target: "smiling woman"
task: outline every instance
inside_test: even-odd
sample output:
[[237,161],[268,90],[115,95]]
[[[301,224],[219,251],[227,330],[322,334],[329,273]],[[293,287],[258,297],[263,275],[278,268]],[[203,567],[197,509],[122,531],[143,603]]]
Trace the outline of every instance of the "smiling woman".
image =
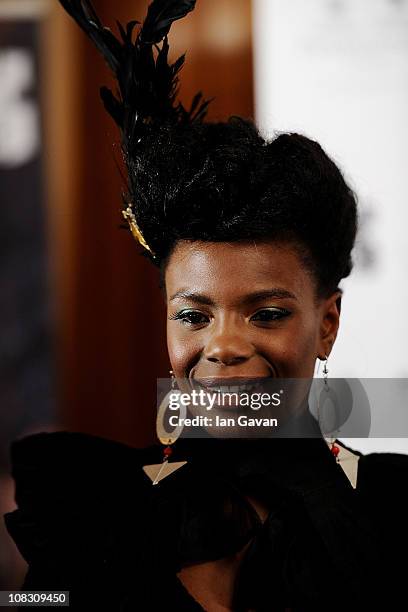
[[340,292],[335,291],[325,298],[317,297],[317,281],[299,254],[300,244],[264,239],[221,243],[178,241],[167,263],[165,275],[169,317],[168,330],[168,350],[176,378],[241,377],[261,378],[271,376],[286,378],[313,377],[316,358],[324,359],[330,352],[338,331]]
[[[66,432],[30,436],[13,444],[12,457],[19,509],[6,516],[7,527],[30,565],[24,589],[69,589],[72,609],[211,611],[252,611],[345,609],[365,609],[386,594],[389,606],[398,600],[404,580],[397,560],[408,542],[398,484],[408,473],[405,456],[361,456],[339,445],[332,448],[359,460],[357,485],[352,485],[309,414],[307,402],[301,403],[302,413],[316,436],[269,439],[205,435],[202,439],[179,438],[173,446],[138,449],[94,437]],[[204,123],[207,104],[197,97],[189,111],[175,102],[176,76],[183,60],[167,65],[167,33],[172,22],[190,12],[195,2],[155,0],[135,41],[132,34],[135,24],[120,29],[120,42],[101,24],[88,1],[62,0],[63,5],[99,47],[119,81],[120,97],[102,89],[103,101],[120,128],[129,181],[123,214],[133,235],[160,272],[168,308],[167,345],[175,381],[212,392],[258,389],[259,381],[312,380],[317,359],[327,361],[338,334],[342,294],[338,283],[352,271],[351,255],[356,233],[356,201],[341,173],[317,143],[298,134],[284,134],[265,142],[251,121],[235,118],[223,123]],[[244,427],[264,425],[263,418],[246,413]],[[232,411],[223,420],[235,419]]]

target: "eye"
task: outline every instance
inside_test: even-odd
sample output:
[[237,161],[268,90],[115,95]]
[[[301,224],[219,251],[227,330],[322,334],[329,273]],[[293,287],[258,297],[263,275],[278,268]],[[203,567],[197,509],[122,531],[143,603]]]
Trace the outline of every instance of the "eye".
[[174,314],[169,317],[170,320],[180,320],[183,324],[188,326],[193,327],[201,326],[205,324],[209,321],[209,317],[198,311],[192,310],[184,310]]
[[251,321],[255,321],[263,323],[278,321],[285,318],[291,314],[287,309],[279,308],[265,308],[258,311],[251,317]]

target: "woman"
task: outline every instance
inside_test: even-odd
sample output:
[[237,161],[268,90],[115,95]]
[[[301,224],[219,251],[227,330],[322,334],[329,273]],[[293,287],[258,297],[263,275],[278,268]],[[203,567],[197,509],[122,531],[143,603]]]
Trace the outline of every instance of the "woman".
[[[18,509],[6,516],[7,527],[29,565],[23,590],[70,590],[70,607],[79,610],[171,610],[248,611],[337,609],[347,607],[364,609],[384,596],[398,603],[404,578],[397,562],[407,540],[398,484],[407,476],[407,458],[396,455],[359,456],[357,483],[353,486],[323,438],[229,439],[207,431],[202,439],[180,438],[172,447],[139,449],[87,435],[65,432],[37,434],[13,443],[12,459]],[[167,33],[172,22],[193,8],[194,2],[153,1],[141,31],[133,43],[131,26],[121,32],[121,44],[101,25],[88,1],[60,1],[99,47],[119,81],[119,98],[102,89],[103,101],[120,128],[130,183],[124,213],[132,233],[155,264],[160,266],[168,308],[168,351],[175,379],[209,388],[280,379],[312,379],[317,358],[327,362],[338,332],[342,294],[338,283],[351,272],[351,254],[356,232],[356,201],[340,172],[317,143],[297,134],[283,134],[266,143],[251,122],[236,118],[224,123],[203,123],[207,103],[197,98],[189,112],[175,101],[176,76],[182,61],[167,65]]]

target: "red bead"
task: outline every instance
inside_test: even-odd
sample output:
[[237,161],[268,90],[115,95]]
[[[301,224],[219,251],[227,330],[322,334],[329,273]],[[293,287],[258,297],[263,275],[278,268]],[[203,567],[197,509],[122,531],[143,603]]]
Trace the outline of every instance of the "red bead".
[[340,448],[337,446],[333,444],[331,448],[331,450],[332,454],[336,457],[338,456],[340,452]]
[[170,456],[171,455],[173,451],[172,451],[171,447],[167,446],[168,447],[165,447],[163,452],[166,457]]

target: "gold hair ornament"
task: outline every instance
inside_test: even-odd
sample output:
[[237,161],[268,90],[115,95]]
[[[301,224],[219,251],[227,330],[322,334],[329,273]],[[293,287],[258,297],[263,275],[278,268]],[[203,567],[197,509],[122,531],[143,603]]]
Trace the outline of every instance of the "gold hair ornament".
[[122,214],[125,219],[128,223],[131,230],[133,236],[145,249],[149,251],[154,259],[155,255],[149,246],[144,238],[142,233],[138,225],[134,214],[129,204],[126,210],[122,210]]

